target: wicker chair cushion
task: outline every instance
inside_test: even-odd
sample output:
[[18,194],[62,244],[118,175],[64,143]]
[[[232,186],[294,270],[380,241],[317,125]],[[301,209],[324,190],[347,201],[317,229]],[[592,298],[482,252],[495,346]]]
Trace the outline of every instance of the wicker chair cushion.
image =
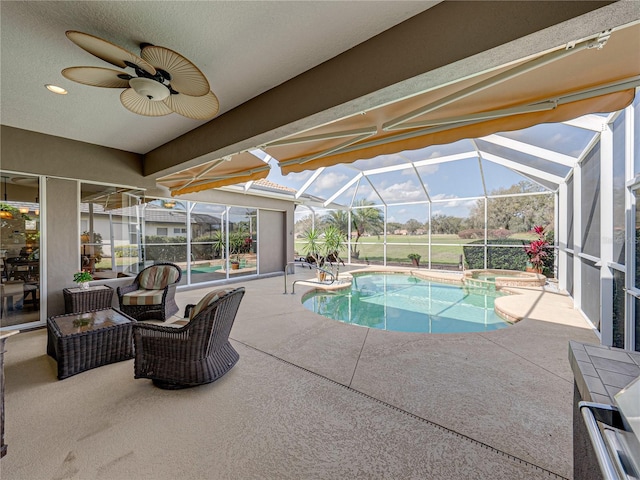
[[212,304],[212,303],[226,295],[235,290],[235,288],[221,288],[223,289],[214,290],[208,293],[200,300],[196,306],[192,308],[189,316],[189,320],[193,319],[197,314]]
[[141,272],[138,278],[139,287],[143,289],[154,290],[163,289],[168,285],[177,281],[180,272],[174,267],[170,265],[155,265],[147,268]]
[[148,290],[136,290],[132,292],[124,294],[122,297],[122,305],[155,305],[162,304],[164,292],[164,290]]

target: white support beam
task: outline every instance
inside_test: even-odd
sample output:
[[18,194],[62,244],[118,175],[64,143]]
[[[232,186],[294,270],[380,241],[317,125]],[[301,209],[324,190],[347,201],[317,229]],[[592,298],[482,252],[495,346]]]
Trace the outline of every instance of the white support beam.
[[449,155],[441,157],[415,161],[412,163],[417,167],[426,166],[436,164],[472,158],[477,158],[477,151],[470,151],[457,154]]
[[363,174],[359,173],[346,184],[336,192],[328,199],[322,204],[326,207],[327,206],[331,203],[354,184],[359,181]]
[[573,184],[573,291],[574,307],[581,311],[582,299],[582,283],[581,279],[582,267],[582,263],[579,255],[582,251],[582,239],[583,233],[582,210],[583,207],[582,202],[582,176],[581,171],[582,167],[580,163],[574,167]]
[[[635,193],[631,188],[625,188],[625,264],[626,268],[625,281],[625,303],[624,348],[632,351],[636,349],[636,298],[629,293],[633,290],[640,279],[636,279],[637,265],[636,252],[637,248],[636,243],[637,239],[636,232],[637,225],[636,214],[637,207]],[[635,146],[640,139],[635,136],[635,106],[631,105],[624,110],[625,120],[625,177],[627,184],[635,178],[635,161],[634,156]]]
[[556,218],[558,227],[556,232],[558,236],[558,270],[557,272],[559,285],[559,289],[563,291],[567,291],[567,279],[569,264],[566,249],[568,245],[569,219],[568,204],[568,186],[565,181],[559,185],[557,206],[558,205]]
[[372,189],[380,200],[382,204],[385,208],[385,214],[386,212],[386,205],[387,205],[385,201],[382,197],[379,192],[371,181],[366,174],[363,175],[371,187]]
[[519,141],[507,138],[496,134],[492,134],[479,139],[487,142],[525,153],[529,155],[538,157],[545,160],[573,168],[577,162],[577,158],[573,157],[543,148]]
[[325,167],[321,167],[316,170],[300,189],[296,192],[295,197],[297,200],[301,196],[318,177],[325,169]]
[[601,132],[606,124],[606,119],[597,115],[593,114],[589,114],[575,119],[563,122],[566,125],[596,132]]
[[512,161],[496,155],[484,152],[482,156],[483,159],[493,162],[524,174],[528,174],[558,185],[560,185],[564,180],[564,178],[556,175],[541,171],[535,168]]

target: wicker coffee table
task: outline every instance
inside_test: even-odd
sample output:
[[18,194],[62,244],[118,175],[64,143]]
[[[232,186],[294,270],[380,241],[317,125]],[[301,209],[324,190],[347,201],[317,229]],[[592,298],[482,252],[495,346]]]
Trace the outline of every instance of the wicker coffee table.
[[116,309],[109,308],[78,314],[68,314],[50,317],[47,321],[48,340],[46,353],[58,361],[58,379],[63,379],[81,372],[104,365],[133,358],[132,326],[135,320]]

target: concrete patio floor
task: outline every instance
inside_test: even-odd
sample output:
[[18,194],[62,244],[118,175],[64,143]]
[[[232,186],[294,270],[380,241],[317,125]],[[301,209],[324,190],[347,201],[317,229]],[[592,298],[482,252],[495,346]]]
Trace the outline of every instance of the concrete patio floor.
[[[133,380],[133,360],[104,366],[58,382],[55,361],[46,356],[46,331],[39,330],[9,337],[5,357],[6,389],[6,441],[10,451],[0,464],[3,479],[273,478],[500,479],[572,478],[572,374],[568,360],[568,340],[598,344],[597,337],[566,296],[543,289],[515,289],[520,294],[506,298],[501,307],[525,319],[507,328],[485,333],[459,334],[420,334],[382,331],[335,322],[308,311],[300,304],[305,288],[297,285],[295,295],[285,293],[283,276],[242,282],[247,290],[230,337],[241,356],[240,361],[226,376],[213,384],[181,391],[165,391],[154,388],[148,380]],[[182,312],[187,303],[196,303],[210,288],[178,292],[177,300]],[[302,270],[288,280],[310,277],[310,272]]]

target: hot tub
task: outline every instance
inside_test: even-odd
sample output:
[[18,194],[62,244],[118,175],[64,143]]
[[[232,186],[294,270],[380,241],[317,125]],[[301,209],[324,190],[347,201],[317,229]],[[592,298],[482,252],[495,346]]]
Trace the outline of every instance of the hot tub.
[[504,287],[536,287],[545,285],[547,279],[544,275],[536,273],[512,270],[492,269],[473,269],[464,272],[463,282],[467,285],[485,286],[494,284],[496,289]]

